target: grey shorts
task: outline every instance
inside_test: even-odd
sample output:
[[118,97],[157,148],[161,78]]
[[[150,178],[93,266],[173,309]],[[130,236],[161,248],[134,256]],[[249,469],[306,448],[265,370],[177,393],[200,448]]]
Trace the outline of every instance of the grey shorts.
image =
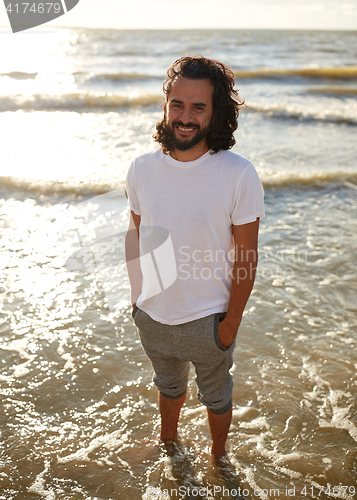
[[190,362],[194,365],[196,373],[196,382],[199,390],[198,399],[215,414],[223,414],[230,410],[232,403],[232,376],[229,371],[233,363],[233,354],[235,342],[228,348],[221,345],[218,334],[219,322],[224,319],[226,313],[216,313],[200,319],[178,325],[166,325],[153,320],[148,314],[136,306],[132,313],[135,323],[138,328],[140,337],[144,350],[151,362],[154,372],[154,382],[161,394],[165,397],[171,399],[179,399],[185,394],[187,387]]

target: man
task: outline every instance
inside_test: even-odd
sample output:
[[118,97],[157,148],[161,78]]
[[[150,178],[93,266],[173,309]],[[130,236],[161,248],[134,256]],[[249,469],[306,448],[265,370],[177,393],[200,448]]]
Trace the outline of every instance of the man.
[[[143,347],[154,368],[154,381],[159,391],[159,405],[161,417],[161,441],[168,442],[176,439],[180,411],[185,399],[190,361],[195,366],[199,400],[206,406],[212,441],[211,453],[216,463],[226,454],[225,445],[232,417],[232,377],[230,373],[235,340],[245,306],[253,287],[256,266],[259,218],[264,216],[263,190],[256,171],[249,161],[229,151],[235,142],[233,134],[237,127],[238,109],[242,105],[234,88],[234,75],[225,65],[210,59],[186,56],[178,60],[169,68],[164,85],[164,119],[157,124],[154,138],[162,147],[155,152],[141,156],[132,163],[127,176],[127,189],[133,222],[140,238],[141,257],[140,264],[142,275],[139,279],[129,272],[132,289],[133,315]],[[168,253],[156,252],[159,261],[153,263],[143,249],[155,232],[155,228],[166,230],[174,252],[177,277],[166,286],[162,286],[165,279],[172,271]],[[156,283],[161,270],[161,286]],[[141,284],[136,291],[135,280]]]

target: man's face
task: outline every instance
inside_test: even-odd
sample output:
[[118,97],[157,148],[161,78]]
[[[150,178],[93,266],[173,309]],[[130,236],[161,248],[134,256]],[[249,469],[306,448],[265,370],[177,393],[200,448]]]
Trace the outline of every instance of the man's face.
[[179,151],[187,151],[203,141],[204,141],[209,131],[213,112],[213,104],[212,97],[214,88],[209,79],[199,80],[193,80],[179,76],[173,83],[166,103],[164,109],[169,132],[174,145],[175,149]]

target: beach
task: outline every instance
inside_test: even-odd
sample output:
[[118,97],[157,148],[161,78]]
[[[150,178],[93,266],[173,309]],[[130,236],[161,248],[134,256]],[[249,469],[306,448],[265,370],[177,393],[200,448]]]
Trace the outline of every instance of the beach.
[[[1,31],[0,44],[5,47],[0,64],[0,128],[3,134],[0,155],[0,298],[0,386],[2,405],[0,416],[0,500],[87,500],[205,498],[239,498],[239,487],[249,499],[355,499],[357,486],[357,349],[357,259],[356,255],[357,225],[357,89],[356,32],[220,30],[147,31],[71,28],[41,29],[13,37]],[[132,316],[124,253],[124,234],[129,218],[124,188],[126,173],[134,157],[158,148],[151,137],[162,114],[162,83],[170,63],[185,54],[202,55],[227,62],[237,76],[236,85],[246,106],[241,108],[234,152],[252,161],[265,188],[266,217],[260,222],[259,263],[256,281],[238,334],[233,367],[233,421],[228,440],[228,452],[234,471],[222,475],[209,460],[210,437],[204,408],[198,401],[193,369],[179,427],[180,447],[171,453],[154,446],[160,422],[150,363],[144,354]]]

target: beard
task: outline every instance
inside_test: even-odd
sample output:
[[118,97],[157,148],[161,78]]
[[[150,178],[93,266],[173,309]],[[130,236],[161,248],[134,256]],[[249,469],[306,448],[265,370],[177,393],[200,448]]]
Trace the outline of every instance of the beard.
[[[179,151],[187,151],[195,146],[207,137],[210,131],[211,127],[209,124],[207,127],[201,129],[197,124],[187,123],[189,124],[184,124],[178,121],[174,121],[171,125],[167,124],[166,131],[168,136],[174,148]],[[186,127],[189,128],[194,127],[197,131],[196,135],[191,139],[178,139],[175,134],[174,127],[176,126]]]

